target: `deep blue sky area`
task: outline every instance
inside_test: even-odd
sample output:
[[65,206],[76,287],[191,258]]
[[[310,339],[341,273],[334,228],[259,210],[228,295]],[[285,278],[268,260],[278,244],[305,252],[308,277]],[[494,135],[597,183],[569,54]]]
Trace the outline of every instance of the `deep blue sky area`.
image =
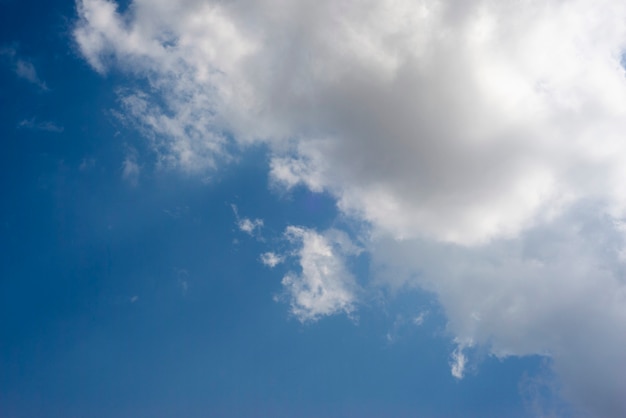
[[[114,117],[121,74],[97,75],[77,53],[70,35],[76,8],[73,1],[0,0],[0,88],[0,266],[0,418],[143,417],[517,417],[532,416],[519,389],[525,374],[541,373],[542,361],[537,358],[499,360],[476,352],[479,367],[459,382],[450,373],[450,354],[454,347],[435,299],[417,290],[366,301],[351,319],[341,314],[303,325],[289,311],[289,303],[280,298],[282,277],[290,270],[297,271],[296,263],[283,264],[271,269],[259,263],[260,254],[285,244],[281,234],[288,225],[301,225],[322,230],[344,222],[330,197],[298,188],[286,194],[269,187],[266,152],[261,148],[245,150],[237,161],[223,165],[219,172],[204,176],[156,167],[145,137]],[[263,237],[251,237],[238,229],[232,205],[236,205],[239,216],[264,219]],[[123,177],[123,161],[130,148],[140,156],[141,173],[134,184]],[[30,61],[46,88],[17,75],[16,60]],[[361,256],[356,269],[358,281],[368,281],[367,256]],[[426,310],[430,313],[421,327],[412,326],[408,319]]]

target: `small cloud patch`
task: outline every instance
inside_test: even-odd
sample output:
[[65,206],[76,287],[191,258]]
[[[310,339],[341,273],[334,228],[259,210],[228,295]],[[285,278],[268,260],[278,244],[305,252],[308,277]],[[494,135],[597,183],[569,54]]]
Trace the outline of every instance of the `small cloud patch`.
[[240,231],[252,236],[264,226],[264,221],[261,219],[252,219],[244,217],[239,217],[238,209],[236,205],[232,204],[231,206],[236,218],[236,223]]
[[35,117],[30,119],[24,119],[18,123],[18,128],[32,130],[49,132],[54,133],[61,133],[64,131],[64,127],[54,122],[50,121],[38,121]]
[[425,320],[428,315],[428,311],[424,311],[414,318],[413,319],[413,324],[417,326],[422,326]]
[[360,250],[350,240],[346,234],[332,229],[320,234],[312,229],[294,226],[289,226],[285,232],[285,237],[298,249],[292,254],[298,258],[300,269],[300,273],[290,272],[282,279],[285,294],[290,304],[292,314],[301,322],[314,322],[323,317],[343,312],[350,315],[355,311],[358,298],[359,288],[358,284],[346,265],[346,257],[353,255],[357,255]]
[[135,153],[134,150],[130,150],[127,154],[122,164],[122,178],[128,182],[133,187],[137,186],[141,169],[137,161],[136,151]]
[[451,368],[451,373],[456,379],[460,380],[464,378],[465,370],[467,363],[467,358],[464,353],[462,346],[458,346],[453,352],[451,356],[451,360],[450,364]]
[[32,62],[26,59],[18,57],[16,48],[8,48],[0,48],[0,57],[4,57],[8,61],[10,66],[13,68],[13,72],[20,78],[33,84],[43,91],[48,91],[49,89],[44,81],[39,76]]
[[265,252],[267,253],[263,253],[260,257],[261,262],[265,265],[271,268],[273,268],[284,261],[284,257],[276,254],[277,253],[271,252]]

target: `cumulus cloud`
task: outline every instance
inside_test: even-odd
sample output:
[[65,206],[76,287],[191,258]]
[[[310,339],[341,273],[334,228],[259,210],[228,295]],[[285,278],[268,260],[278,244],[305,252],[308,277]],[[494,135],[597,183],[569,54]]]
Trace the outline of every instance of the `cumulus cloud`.
[[250,235],[252,235],[253,234],[255,230],[260,229],[263,225],[263,220],[259,219],[256,219],[252,220],[248,218],[243,218],[238,221],[238,226],[240,230]]
[[336,230],[330,230],[321,234],[311,229],[293,226],[289,226],[285,231],[285,235],[292,244],[298,247],[294,254],[298,259],[300,269],[299,273],[290,272],[283,278],[282,283],[286,295],[291,306],[291,312],[302,322],[315,321],[324,316],[340,313],[351,314],[356,308],[359,288],[355,279],[346,266],[346,257],[358,254],[359,250],[349,239],[346,234]]
[[[551,357],[568,395],[595,416],[616,417],[626,415],[626,381],[616,364],[625,364],[626,309],[624,273],[623,219],[626,215],[626,140],[626,78],[622,59],[626,50],[626,3],[612,0],[533,1],[309,0],[202,1],[134,0],[123,15],[109,0],[79,0],[75,39],[85,59],[99,72],[121,71],[149,82],[147,90],[120,89],[120,100],[127,114],[148,137],[161,162],[189,171],[215,170],[219,161],[231,159],[237,148],[260,142],[269,148],[271,180],[287,188],[300,185],[335,196],[340,210],[372,227],[367,249],[383,272],[371,286],[419,286],[435,292],[449,318],[448,331],[458,340],[487,345],[495,356],[539,354]],[[354,280],[344,263],[345,250],[327,235],[296,227],[286,233],[300,246],[299,258],[302,272],[282,279],[294,313],[303,322],[338,312],[353,312],[356,301]],[[460,347],[453,356],[453,371],[461,377],[467,361]]]
[[271,252],[265,252],[267,253],[263,253],[260,257],[261,262],[265,265],[271,268],[273,268],[284,261],[284,257],[276,254],[277,253]]
[[223,132],[230,132],[240,144],[260,139],[274,143],[273,175],[286,184],[302,183],[335,193],[343,210],[363,217],[399,237],[426,236],[453,242],[472,243],[517,233],[582,195],[607,196],[612,213],[622,213],[626,207],[626,194],[621,186],[626,148],[620,136],[626,126],[626,86],[621,58],[626,43],[625,8],[621,2],[581,0],[570,2],[491,2],[475,0],[461,4],[454,1],[309,1],[294,3],[271,0],[248,2],[134,1],[125,17],[118,14],[114,3],[104,0],[79,1],[80,20],[74,34],[80,49],[95,69],[102,72],[112,66],[146,77],[161,100],[151,100],[150,92],[128,92],[122,95],[130,114],[155,133],[168,139],[156,144],[164,158],[189,170],[214,163],[214,157],[227,154]]
[[[397,289],[418,286],[436,294],[448,317],[448,330],[461,344],[452,357],[457,360],[465,347],[478,344],[487,347],[492,354],[500,358],[538,354],[552,358],[552,366],[562,381],[563,393],[595,417],[620,417],[626,409],[622,394],[626,392],[626,376],[616,364],[626,364],[626,287],[624,253],[626,238],[614,219],[602,214],[596,205],[588,203],[575,207],[546,225],[531,228],[516,239],[502,239],[479,247],[468,247],[425,240],[398,241],[389,237],[372,241],[370,249],[381,285]],[[460,362],[453,360],[453,373],[462,377]]]
[[259,230],[263,227],[264,223],[263,219],[251,219],[243,217],[243,218],[239,215],[237,207],[234,203],[231,207],[234,213],[236,218],[236,222],[239,229],[241,231],[248,234],[248,235],[253,236],[255,232]]

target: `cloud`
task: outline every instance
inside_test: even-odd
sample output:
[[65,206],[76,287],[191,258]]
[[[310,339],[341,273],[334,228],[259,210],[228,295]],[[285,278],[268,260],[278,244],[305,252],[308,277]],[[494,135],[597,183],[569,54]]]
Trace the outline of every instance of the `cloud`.
[[23,58],[19,58],[17,55],[17,49],[10,47],[5,47],[0,49],[0,56],[8,59],[10,64],[13,68],[14,73],[19,77],[37,86],[43,91],[47,91],[49,90],[45,82],[39,77],[33,63]]
[[414,325],[419,326],[423,325],[428,315],[428,311],[423,311],[417,316],[413,318],[413,321],[412,321]]
[[452,376],[459,380],[464,378],[465,373],[465,369],[467,362],[467,358],[463,352],[463,348],[459,345],[453,352],[451,356],[451,364],[450,362]]
[[[591,416],[620,417],[626,407],[622,394],[626,392],[626,376],[615,364],[626,364],[626,285],[623,253],[626,241],[622,228],[609,215],[603,215],[596,205],[589,203],[576,206],[546,225],[537,226],[528,230],[516,239],[501,239],[476,248],[424,240],[410,240],[400,241],[387,237],[372,241],[370,249],[379,285],[399,289],[418,286],[436,294],[448,318],[447,331],[459,341],[487,347],[494,356],[501,358],[509,356],[542,355],[551,357],[551,366],[561,381],[562,393]],[[454,373],[461,370],[459,362],[453,360]],[[458,358],[463,349],[458,347],[452,358]]]
[[32,63],[20,59],[15,62],[15,72],[19,77],[24,79],[38,86],[43,90],[48,90],[46,85],[39,77]]
[[260,257],[261,262],[265,265],[271,268],[273,268],[284,261],[284,257],[276,254],[277,253],[271,252],[265,252],[267,253],[263,253]]
[[79,170],[84,172],[94,168],[96,165],[96,159],[92,157],[84,157],[81,161],[80,165],[79,166]]
[[137,161],[137,155],[135,150],[129,149],[122,164],[122,178],[128,182],[131,186],[137,186],[139,179],[141,168]]
[[411,318],[401,314],[396,315],[396,317],[392,325],[386,334],[386,339],[389,344],[393,344],[400,339],[404,337],[407,333],[411,332],[414,327],[418,327],[422,325],[428,315],[428,311],[421,311],[418,315]]
[[240,230],[251,235],[253,234],[255,230],[261,228],[263,225],[263,220],[259,219],[257,219],[251,220],[247,218],[243,218],[238,221],[238,226]]
[[50,121],[38,121],[35,117],[30,119],[24,119],[18,123],[18,128],[42,131],[54,133],[61,133],[64,131],[64,127],[57,124],[57,123]]
[[231,206],[235,215],[237,223],[239,230],[246,233],[251,236],[252,236],[256,233],[254,232],[259,230],[263,227],[264,223],[262,219],[256,219],[252,220],[248,218],[240,218],[238,211],[237,206],[233,204]]
[[[626,141],[626,80],[623,58],[626,47],[626,3],[609,0],[486,1],[330,0],[287,2],[276,0],[236,1],[135,0],[125,14],[118,13],[114,2],[103,0],[80,0],[74,36],[84,58],[102,75],[112,68],[149,82],[146,90],[120,89],[121,105],[150,141],[161,162],[189,171],[213,170],[245,146],[262,143],[269,149],[271,181],[286,188],[301,185],[333,195],[342,214],[363,222],[371,233],[363,242],[381,272],[369,286],[404,288],[418,285],[436,294],[446,313],[451,338],[486,346],[498,357],[538,354],[550,357],[568,398],[597,417],[626,416],[626,379],[615,365],[626,364],[626,295],[623,220],[626,216]],[[282,279],[294,314],[303,322],[339,312],[353,313],[357,302],[355,281],[345,264],[346,251],[325,233],[296,227],[286,234],[298,245],[301,270]],[[467,361],[461,347],[452,356],[453,371],[462,377]]]
[[189,274],[188,270],[176,268],[177,283],[180,289],[182,296],[186,296],[188,292],[189,288]]
[[552,418],[572,416],[576,416],[572,409],[558,397],[559,389],[558,382],[547,367],[549,362],[544,360],[540,374],[532,376],[525,373],[519,383],[519,389],[522,400],[527,410],[533,417],[544,418]]
[[289,272],[283,279],[282,283],[286,296],[290,302],[292,314],[302,322],[310,322],[315,321],[322,317],[343,312],[349,315],[355,311],[359,289],[355,279],[346,266],[346,257],[358,254],[358,249],[345,234],[336,230],[330,230],[320,234],[313,230],[289,225],[284,234],[290,242],[298,248],[295,252],[300,268],[300,273]]
[[567,5],[554,1],[549,8],[537,3],[507,1],[497,5],[475,0],[462,7],[450,0],[436,3],[392,0],[351,2],[315,1],[288,8],[276,0],[249,2],[147,1],[135,0],[131,14],[119,16],[114,3],[103,0],[81,0],[75,38],[86,59],[99,71],[114,66],[150,80],[151,90],[122,94],[128,113],[162,139],[155,146],[165,159],[190,171],[215,164],[215,157],[227,155],[225,131],[231,134],[240,145],[259,140],[272,143],[275,150],[273,175],[286,184],[303,183],[335,194],[343,211],[356,214],[400,238],[426,236],[453,242],[474,243],[516,234],[582,195],[607,197],[612,213],[625,212],[626,194],[621,186],[626,148],[620,136],[626,126],[626,88],[620,59],[625,46],[624,7],[620,2],[581,0]]

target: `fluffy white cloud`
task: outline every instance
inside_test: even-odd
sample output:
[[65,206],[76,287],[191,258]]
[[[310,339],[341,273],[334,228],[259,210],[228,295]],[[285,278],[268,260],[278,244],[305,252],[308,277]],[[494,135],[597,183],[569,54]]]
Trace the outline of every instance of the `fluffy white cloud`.
[[[343,212],[372,225],[369,247],[376,264],[393,273],[380,276],[374,285],[421,286],[436,293],[449,318],[449,329],[457,341],[488,345],[497,356],[536,354],[549,355],[570,396],[598,417],[626,416],[626,383],[618,365],[626,363],[626,292],[622,219],[626,216],[626,140],[626,80],[622,59],[626,46],[626,2],[611,0],[440,1],[414,0],[235,0],[231,1],[169,0],[134,0],[123,16],[109,0],[80,0],[75,38],[85,58],[98,71],[121,70],[149,82],[147,90],[120,89],[124,112],[147,134],[163,164],[193,171],[215,168],[220,160],[229,159],[235,148],[262,141],[270,148],[272,180],[289,188],[302,183],[313,190],[331,192]],[[338,312],[352,312],[357,300],[353,281],[343,261],[345,250],[325,234],[295,227],[287,233],[300,246],[301,273],[287,275],[283,281],[295,315],[303,321]],[[452,363],[460,378],[466,363],[461,346]]]
[[515,234],[581,196],[607,197],[610,213],[621,214],[626,207],[626,193],[621,186],[626,148],[621,135],[626,127],[626,86],[621,58],[626,42],[626,7],[622,2],[582,0],[568,2],[508,1],[496,3],[484,0],[435,2],[406,0],[367,1],[169,1],[135,0],[124,17],[118,14],[113,2],[102,0],[79,1],[80,21],[74,34],[82,52],[96,70],[105,71],[110,65],[146,77],[161,100],[159,106],[144,92],[122,92],[127,111],[158,137],[154,146],[165,160],[191,170],[215,164],[214,157],[227,155],[224,132],[232,134],[241,143],[262,139],[272,143],[277,154],[273,164],[275,178],[290,185],[299,182],[335,193],[344,212],[356,213],[398,237],[428,236],[452,242],[473,243]]
[[276,254],[277,253],[271,252],[265,252],[267,253],[263,253],[260,257],[261,262],[265,265],[271,268],[273,268],[284,261],[284,257]]
[[360,250],[350,241],[346,234],[336,230],[330,230],[320,234],[313,230],[300,227],[290,226],[285,233],[288,240],[298,248],[294,254],[298,259],[301,271],[297,273],[290,272],[283,278],[282,283],[291,306],[291,311],[301,322],[316,321],[321,317],[342,312],[350,315],[355,309],[359,288],[353,276],[346,266],[346,257],[358,254]]
[[579,205],[546,225],[529,229],[517,239],[499,240],[482,246],[467,247],[424,240],[398,241],[388,237],[374,240],[371,250],[381,284],[398,288],[417,286],[430,290],[437,295],[448,317],[448,329],[456,338],[458,349],[453,353],[452,374],[461,378],[468,359],[462,356],[464,348],[479,345],[488,347],[491,353],[499,357],[539,354],[550,356],[566,395],[597,417],[620,417],[626,410],[626,402],[621,394],[626,393],[626,375],[618,365],[626,364],[626,269],[623,253],[626,246],[626,237],[612,218],[599,214],[598,206],[589,203]]
[[263,222],[261,219],[257,219],[251,220],[247,218],[243,218],[238,221],[238,226],[240,230],[251,235],[253,234],[255,230],[260,228],[263,226]]

